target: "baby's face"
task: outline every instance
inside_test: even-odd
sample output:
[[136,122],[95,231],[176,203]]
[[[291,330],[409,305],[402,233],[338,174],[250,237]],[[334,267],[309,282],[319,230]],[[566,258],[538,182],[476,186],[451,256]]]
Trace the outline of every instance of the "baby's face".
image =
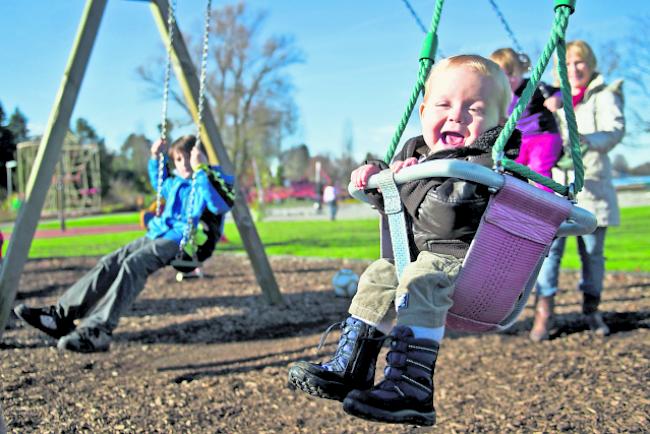
[[491,77],[483,75],[467,67],[461,66],[449,68],[438,72],[428,92],[426,101],[420,106],[420,115],[423,136],[425,141],[433,153],[444,149],[457,148],[469,145],[475,141],[482,133],[498,125],[504,121],[499,112],[498,95],[496,83]]

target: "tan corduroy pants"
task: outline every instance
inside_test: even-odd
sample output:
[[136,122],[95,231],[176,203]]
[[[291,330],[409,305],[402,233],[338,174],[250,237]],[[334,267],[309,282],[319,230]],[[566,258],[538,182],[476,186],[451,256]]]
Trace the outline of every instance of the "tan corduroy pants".
[[394,263],[386,259],[380,259],[373,262],[361,275],[357,291],[349,309],[349,313],[372,324],[378,324],[385,318],[392,315],[391,308],[397,305],[397,324],[402,325],[436,328],[444,325],[447,313],[452,304],[451,297],[455,287],[455,281],[462,265],[462,260],[448,255],[436,254],[423,250],[416,259],[405,268],[401,281],[398,283]]

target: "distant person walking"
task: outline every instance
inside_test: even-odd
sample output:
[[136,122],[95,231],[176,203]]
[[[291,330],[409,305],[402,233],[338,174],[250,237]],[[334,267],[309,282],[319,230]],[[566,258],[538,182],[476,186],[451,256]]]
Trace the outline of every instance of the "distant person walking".
[[326,185],[323,190],[323,196],[322,194],[323,203],[328,206],[330,216],[330,220],[334,221],[336,219],[336,215],[338,210],[337,197],[338,192],[336,187],[333,185]]
[[[607,227],[620,225],[620,217],[616,193],[612,180],[612,169],[608,154],[623,138],[625,131],[623,108],[622,80],[618,80],[608,86],[603,77],[596,69],[597,63],[592,48],[585,41],[577,40],[568,43],[566,62],[584,163],[584,188],[577,196],[578,204],[596,216],[598,225],[596,230],[591,234],[578,237],[577,241],[582,267],[582,273],[578,288],[583,294],[582,312],[586,323],[591,330],[600,335],[609,335],[609,329],[598,310],[601,299],[605,268],[604,245]],[[542,267],[537,282],[538,299],[533,327],[529,337],[534,341],[547,340],[553,313],[554,297],[558,289],[559,269],[567,238],[558,238],[553,242],[549,254]],[[564,170],[565,181],[573,181],[573,166],[564,157],[557,165]],[[560,117],[562,133],[566,144],[568,135],[566,122],[563,113]]]

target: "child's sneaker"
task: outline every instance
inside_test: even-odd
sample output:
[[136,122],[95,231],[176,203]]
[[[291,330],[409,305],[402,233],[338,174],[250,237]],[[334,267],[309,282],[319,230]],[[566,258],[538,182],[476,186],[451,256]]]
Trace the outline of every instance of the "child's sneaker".
[[112,338],[110,333],[98,328],[81,327],[65,336],[60,338],[57,345],[58,348],[77,352],[86,353],[101,352],[108,351],[109,349]]
[[14,313],[21,319],[31,326],[43,332],[56,339],[58,339],[68,334],[75,329],[73,322],[65,320],[59,316],[55,306],[49,306],[41,308],[31,308],[24,304],[20,304],[14,308]]
[[369,420],[392,423],[402,423],[429,426],[434,425],[436,417],[433,401],[433,375],[439,347],[438,343],[432,340],[414,338],[412,330],[406,326],[395,326],[390,334],[391,342],[390,349],[386,357],[387,363],[384,373],[384,380],[371,389],[366,391],[358,390],[351,391],[343,402],[343,408],[349,414]]
[[289,368],[288,384],[314,396],[342,401],[351,390],[356,389],[363,390],[372,387],[374,382],[375,364],[385,336],[375,328],[359,320],[349,317],[346,321],[341,323],[341,336],[334,356],[329,362],[322,364],[317,364],[301,361],[294,364]]

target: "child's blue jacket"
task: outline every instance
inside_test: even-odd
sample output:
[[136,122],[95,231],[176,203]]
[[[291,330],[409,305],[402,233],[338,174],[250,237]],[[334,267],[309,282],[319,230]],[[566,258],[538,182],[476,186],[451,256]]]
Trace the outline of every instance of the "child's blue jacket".
[[[160,216],[154,218],[149,222],[146,236],[151,239],[163,238],[175,241],[180,244],[188,221],[187,206],[190,194],[192,179],[184,179],[178,176],[168,176],[166,163],[163,169],[163,180],[161,194],[165,201],[165,205]],[[210,212],[218,215],[228,212],[231,208],[210,182],[206,170],[199,169],[196,173],[195,190],[191,214],[195,228],[206,206]],[[148,171],[151,184],[156,190],[158,182],[158,160],[150,159],[148,165]],[[231,185],[235,182],[233,176],[224,174],[219,166],[211,166],[211,170],[219,174],[224,181]]]

